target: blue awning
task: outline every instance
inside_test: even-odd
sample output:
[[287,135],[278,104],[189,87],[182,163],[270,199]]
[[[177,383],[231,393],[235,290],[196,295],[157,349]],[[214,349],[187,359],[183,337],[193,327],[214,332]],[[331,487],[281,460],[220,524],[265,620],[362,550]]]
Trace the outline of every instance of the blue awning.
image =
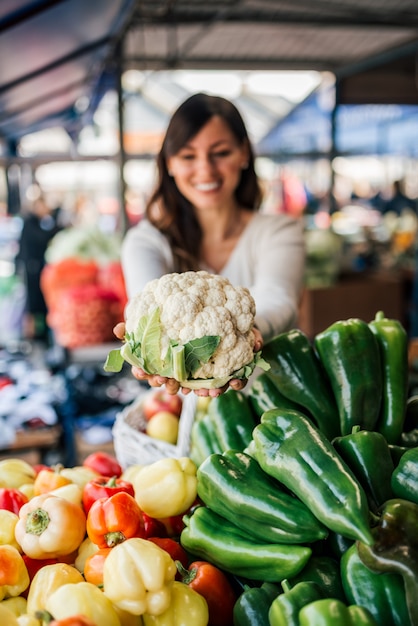
[[[369,105],[339,105],[335,112],[335,153],[342,155],[394,155],[412,157],[418,157],[418,106],[410,105]],[[330,155],[332,148],[332,117],[335,104],[335,85],[326,85],[318,88],[299,104],[270,131],[257,145],[257,153],[279,159],[300,156],[321,157]]]

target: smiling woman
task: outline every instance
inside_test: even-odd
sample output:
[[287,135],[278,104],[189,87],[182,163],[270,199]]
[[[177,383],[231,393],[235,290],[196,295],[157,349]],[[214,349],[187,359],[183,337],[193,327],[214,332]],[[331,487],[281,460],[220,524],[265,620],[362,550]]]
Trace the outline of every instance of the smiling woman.
[[[157,159],[158,179],[147,206],[145,216],[137,225],[129,230],[123,243],[121,256],[128,295],[131,299],[153,280],[169,274],[203,270],[227,278],[234,287],[247,287],[256,303],[255,329],[257,350],[261,350],[262,342],[295,325],[303,281],[305,251],[302,223],[286,215],[266,215],[259,212],[262,196],[254,166],[254,154],[243,119],[233,103],[221,97],[198,93],[188,98],[174,113],[170,121]],[[165,384],[175,393],[179,386],[169,384],[169,379],[157,379],[136,368],[136,375],[156,386]]]

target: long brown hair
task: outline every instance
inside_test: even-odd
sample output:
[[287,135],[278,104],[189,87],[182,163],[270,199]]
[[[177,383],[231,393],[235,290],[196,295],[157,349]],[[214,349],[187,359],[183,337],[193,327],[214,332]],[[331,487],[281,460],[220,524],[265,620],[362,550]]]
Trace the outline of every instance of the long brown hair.
[[156,186],[147,204],[146,216],[168,239],[173,250],[177,271],[198,270],[202,233],[192,205],[179,191],[167,168],[167,159],[176,154],[188,143],[213,116],[219,116],[225,121],[240,145],[248,144],[248,167],[242,171],[241,179],[235,191],[235,195],[238,205],[252,211],[258,210],[261,202],[261,192],[254,166],[254,155],[241,114],[232,102],[221,97],[199,93],[190,97],[180,105],[171,118],[157,160],[158,176]]

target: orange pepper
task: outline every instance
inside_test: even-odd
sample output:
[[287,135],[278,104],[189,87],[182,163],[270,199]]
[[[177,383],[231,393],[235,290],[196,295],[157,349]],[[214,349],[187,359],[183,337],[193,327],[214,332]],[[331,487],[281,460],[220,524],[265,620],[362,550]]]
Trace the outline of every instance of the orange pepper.
[[104,563],[108,555],[112,548],[107,547],[105,548],[101,548],[87,558],[85,562],[83,574],[86,581],[99,586],[103,586],[103,571]]
[[87,534],[91,541],[101,548],[112,547],[130,538],[136,537],[143,538],[145,533],[142,512],[134,497],[125,492],[118,492],[107,498],[100,498],[93,503],[88,513],[86,526]]
[[15,547],[8,545],[2,545],[0,548],[0,601],[5,598],[19,596],[29,586],[30,582],[29,575],[25,563],[21,554]]
[[77,551],[85,536],[86,528],[86,517],[82,507],[58,496],[46,493],[34,497],[21,507],[18,520],[15,527],[15,537],[23,552],[28,556],[35,559],[54,558],[69,555]]
[[58,466],[52,471],[48,469],[44,469],[40,470],[35,479],[34,484],[34,496],[46,493],[59,488],[63,486],[72,483],[70,479],[61,474],[61,468]]

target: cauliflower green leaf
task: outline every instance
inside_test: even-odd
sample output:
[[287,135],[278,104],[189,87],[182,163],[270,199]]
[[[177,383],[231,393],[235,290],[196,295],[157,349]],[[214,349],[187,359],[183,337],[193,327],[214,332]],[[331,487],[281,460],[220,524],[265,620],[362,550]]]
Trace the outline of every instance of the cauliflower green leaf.
[[220,336],[206,336],[194,339],[184,344],[171,341],[163,358],[161,356],[161,328],[160,311],[158,307],[148,315],[142,316],[133,332],[125,334],[125,342],[119,350],[111,350],[104,366],[105,371],[114,372],[121,371],[124,361],[141,368],[148,374],[158,374],[180,380],[186,379],[193,374],[201,365],[209,360],[216,350],[220,342]]

